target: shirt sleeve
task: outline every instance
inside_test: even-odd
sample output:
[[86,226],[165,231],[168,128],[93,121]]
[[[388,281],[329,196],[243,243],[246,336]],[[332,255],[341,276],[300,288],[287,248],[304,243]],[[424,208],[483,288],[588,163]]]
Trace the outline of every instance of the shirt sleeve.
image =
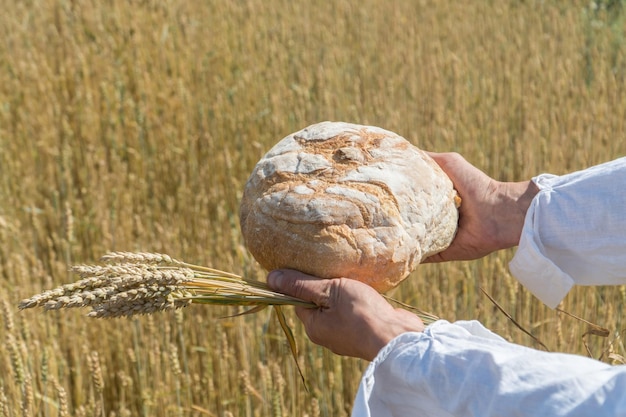
[[626,284],[626,157],[563,176],[543,174],[532,179],[540,190],[533,200],[527,212],[518,249],[509,266],[512,273],[521,283],[543,302],[552,308],[556,307],[573,285],[605,285]]
[[475,321],[461,321],[453,324],[439,320],[421,333],[412,332],[400,335],[383,348],[364,373],[351,416],[367,417],[446,416],[484,417],[499,416],[569,416],[626,416],[626,367],[610,365],[580,356],[540,351],[507,342]]

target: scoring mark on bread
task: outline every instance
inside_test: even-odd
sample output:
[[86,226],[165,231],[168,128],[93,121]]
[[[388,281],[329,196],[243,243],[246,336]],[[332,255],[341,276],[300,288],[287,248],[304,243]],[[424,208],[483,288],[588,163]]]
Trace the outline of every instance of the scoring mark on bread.
[[[362,180],[346,178],[348,172],[358,171],[361,166],[370,166],[376,159],[370,151],[379,147],[386,135],[378,132],[372,132],[366,129],[359,129],[352,134],[343,133],[330,137],[310,137],[306,138],[294,136],[294,140],[300,145],[297,157],[297,163],[288,170],[277,169],[264,179],[269,193],[282,192],[286,187],[295,191],[296,186],[306,183],[311,192],[303,192],[301,187],[297,193],[302,200],[301,204],[306,207],[314,199],[330,199],[338,197],[347,200],[355,206],[361,214],[363,223],[359,222],[359,228],[381,226],[387,216],[370,212],[368,207],[379,207],[389,205],[384,202],[390,202],[396,211],[400,212],[399,201],[386,183],[368,177]],[[367,198],[375,205],[360,200]],[[325,196],[332,193],[335,197]],[[355,223],[351,221],[353,229]],[[304,220],[299,218],[298,223]],[[356,192],[361,193],[360,197]]]
[[[305,210],[290,210],[282,215],[289,215],[289,220],[283,219],[292,223],[326,223],[321,217],[313,215],[326,202],[325,212],[334,204],[340,202],[352,204],[360,214],[361,219],[345,219],[352,229],[388,226],[389,214],[381,211],[383,207],[393,207],[396,212],[400,212],[400,206],[394,194],[384,182],[373,180],[369,182],[356,181],[352,180],[341,181],[316,176],[314,180],[308,180],[309,176],[284,172],[275,172],[280,179],[271,181],[272,185],[263,194],[276,196],[265,203],[269,206],[275,205],[273,210],[267,207],[268,215],[279,216],[279,207],[284,204],[301,207]],[[285,197],[289,197],[289,201],[285,201]],[[275,201],[274,205],[269,201]]]

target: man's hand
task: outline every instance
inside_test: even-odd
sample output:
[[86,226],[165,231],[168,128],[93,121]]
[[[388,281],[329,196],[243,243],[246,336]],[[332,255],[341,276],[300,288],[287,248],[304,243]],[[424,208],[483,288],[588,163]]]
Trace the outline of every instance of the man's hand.
[[445,250],[428,258],[422,262],[435,262],[477,259],[497,250],[509,248],[518,245],[527,209],[539,189],[531,181],[517,182],[499,182],[491,178],[464,159],[459,153],[428,153],[451,179],[462,200],[459,210],[459,225],[456,236],[450,246]]
[[328,348],[336,354],[351,356],[371,360],[375,357],[381,348],[398,335],[410,331],[422,331],[425,324],[415,315],[408,311],[392,307],[379,293],[369,286],[358,281],[344,278],[325,280],[291,270],[275,270],[268,275],[268,284],[273,290],[315,303],[319,308],[296,307],[296,313],[304,325],[308,336],[315,343]]

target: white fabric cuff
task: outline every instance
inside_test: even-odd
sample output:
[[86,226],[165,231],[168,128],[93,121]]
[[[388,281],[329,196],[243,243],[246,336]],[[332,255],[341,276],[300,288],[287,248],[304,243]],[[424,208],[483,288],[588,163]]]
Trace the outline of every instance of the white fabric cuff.
[[532,179],[539,189],[527,212],[517,252],[509,264],[510,270],[516,278],[538,298],[551,308],[555,308],[574,285],[613,285],[626,283],[626,195],[622,190],[626,184],[626,158],[619,159],[561,176],[542,174]]
[[573,279],[545,256],[541,241],[537,237],[541,235],[535,229],[534,217],[539,205],[536,197],[528,209],[518,249],[509,265],[509,269],[522,285],[535,295],[538,299],[551,308],[555,308],[571,289],[575,283]]

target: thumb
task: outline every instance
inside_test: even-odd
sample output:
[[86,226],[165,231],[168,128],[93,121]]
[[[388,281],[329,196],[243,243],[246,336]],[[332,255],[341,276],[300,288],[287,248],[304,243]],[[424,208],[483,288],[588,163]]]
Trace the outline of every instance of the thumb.
[[271,271],[267,277],[267,281],[270,288],[281,293],[307,301],[310,301],[319,306],[327,306],[331,284],[331,280],[322,279],[293,270],[284,269]]

